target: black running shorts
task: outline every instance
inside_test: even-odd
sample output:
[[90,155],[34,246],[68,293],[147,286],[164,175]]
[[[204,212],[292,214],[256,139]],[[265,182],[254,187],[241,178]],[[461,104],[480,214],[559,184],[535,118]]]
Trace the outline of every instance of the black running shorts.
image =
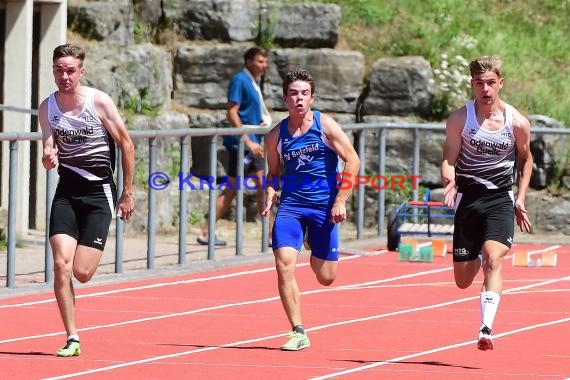
[[98,249],[103,251],[105,246],[116,203],[116,188],[114,183],[91,185],[65,185],[60,182],[57,187],[51,209],[49,237],[58,234],[66,234],[77,240],[78,244]]
[[456,210],[454,224],[453,249],[453,260],[458,263],[477,259],[481,251],[484,242],[489,240],[496,241],[510,248],[512,246],[514,231],[514,197],[511,189],[486,190],[461,193],[457,193],[456,204]]

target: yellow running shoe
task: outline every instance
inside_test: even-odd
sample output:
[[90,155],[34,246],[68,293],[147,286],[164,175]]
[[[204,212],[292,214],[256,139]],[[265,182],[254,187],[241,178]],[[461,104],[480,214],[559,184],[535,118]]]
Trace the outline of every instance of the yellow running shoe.
[[81,352],[80,348],[80,344],[78,340],[72,339],[67,340],[67,341],[65,346],[57,351],[56,355],[60,357],[66,357],[79,356]]
[[285,344],[281,346],[281,350],[292,351],[297,351],[305,348],[310,347],[310,342],[308,336],[305,334],[297,332],[292,332],[289,336],[288,340]]

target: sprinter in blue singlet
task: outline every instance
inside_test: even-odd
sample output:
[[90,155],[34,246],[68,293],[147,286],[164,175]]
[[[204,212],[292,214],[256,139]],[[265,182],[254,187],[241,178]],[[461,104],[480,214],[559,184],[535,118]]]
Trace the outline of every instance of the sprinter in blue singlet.
[[274,224],[272,239],[278,277],[278,288],[282,303],[293,330],[288,340],[280,349],[295,351],[311,346],[302,324],[299,289],[295,277],[297,257],[303,243],[305,230],[311,250],[311,267],[319,282],[328,287],[335,279],[338,266],[339,245],[338,224],[346,220],[346,202],[351,192],[350,188],[337,189],[339,156],[345,163],[344,169],[340,174],[349,179],[356,177],[360,164],[360,160],[347,136],[337,122],[328,116],[311,108],[314,98],[314,78],[305,70],[296,70],[287,74],[283,82],[283,99],[288,108],[289,116],[276,125],[266,136],[265,145],[269,170],[269,174],[266,180],[266,204],[261,216],[268,216],[277,198],[277,186],[281,187],[280,202]]

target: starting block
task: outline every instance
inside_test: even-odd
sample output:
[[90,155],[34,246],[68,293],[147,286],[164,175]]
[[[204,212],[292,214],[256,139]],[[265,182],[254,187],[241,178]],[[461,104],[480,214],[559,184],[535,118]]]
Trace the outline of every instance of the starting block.
[[398,257],[399,261],[426,262],[433,262],[433,247],[429,246],[420,246],[417,241],[413,240],[402,240],[398,248]]
[[528,266],[537,267],[544,266],[551,267],[555,267],[557,264],[557,253],[553,251],[542,252],[538,258],[534,259],[531,258],[531,253],[524,251],[519,251],[514,253],[512,260],[513,266],[518,267],[530,267]]
[[410,260],[415,254],[415,246],[411,244],[404,243],[400,243],[399,245],[398,252],[399,261],[410,261]]
[[445,240],[437,239],[433,239],[432,242],[433,256],[440,257],[445,257],[447,253],[447,244]]
[[423,246],[419,248],[417,260],[415,261],[428,262],[433,262],[433,248],[429,246]]
[[530,260],[530,256],[528,252],[526,251],[518,251],[513,254],[512,258],[512,262],[513,266],[518,267],[527,267]]
[[548,251],[550,252],[543,252],[541,255],[541,262],[542,266],[556,267],[557,263],[557,253],[553,251]]

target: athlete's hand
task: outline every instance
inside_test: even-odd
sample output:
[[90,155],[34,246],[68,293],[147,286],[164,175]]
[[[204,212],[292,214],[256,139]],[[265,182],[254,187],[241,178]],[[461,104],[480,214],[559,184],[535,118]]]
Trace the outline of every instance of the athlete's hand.
[[344,222],[347,218],[347,216],[345,202],[335,201],[332,208],[331,213],[331,217],[330,222],[333,223],[339,223]]
[[44,154],[42,158],[42,163],[45,169],[51,169],[57,166],[58,164],[58,150],[55,148],[49,148],[49,150],[44,151]]
[[455,202],[457,191],[455,185],[455,181],[453,180],[449,180],[446,185],[444,189],[444,201],[445,205],[449,207],[453,207],[455,206]]
[[119,200],[118,204],[117,215],[121,220],[125,221],[129,220],[132,216],[134,212],[134,198],[131,194],[123,192]]
[[515,212],[516,220],[517,224],[522,232],[531,232],[532,226],[528,218],[528,214],[523,201],[518,199],[515,203]]
[[262,217],[267,217],[271,212],[271,210],[276,203],[278,198],[277,192],[272,188],[268,187],[266,191],[266,198],[264,208],[260,213]]

